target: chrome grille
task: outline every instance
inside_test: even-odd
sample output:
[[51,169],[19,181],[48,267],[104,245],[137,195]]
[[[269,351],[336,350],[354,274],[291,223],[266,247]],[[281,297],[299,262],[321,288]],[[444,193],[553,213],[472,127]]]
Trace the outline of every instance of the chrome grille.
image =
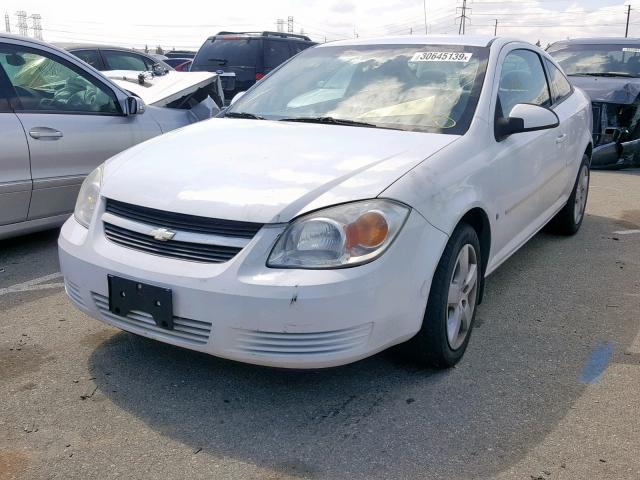
[[105,211],[119,217],[146,224],[154,225],[181,231],[205,234],[249,239],[253,238],[263,225],[259,223],[225,220],[164,211],[130,204],[107,198]]
[[157,327],[154,320],[151,315],[143,312],[131,312],[125,317],[118,316],[110,312],[109,307],[109,302],[108,297],[92,292],[92,297],[96,307],[102,316],[106,318],[112,324],[118,327],[135,333],[142,332],[152,333],[155,338],[167,339],[193,345],[203,345],[207,343],[212,330],[212,324],[208,322],[177,317],[173,317],[173,330],[168,330]]
[[153,237],[127,229],[105,222],[104,227],[105,236],[111,241],[125,247],[153,254],[176,259],[199,262],[214,263],[222,263],[231,259],[241,251],[241,248],[235,247],[185,242],[172,240],[166,241],[155,240]]

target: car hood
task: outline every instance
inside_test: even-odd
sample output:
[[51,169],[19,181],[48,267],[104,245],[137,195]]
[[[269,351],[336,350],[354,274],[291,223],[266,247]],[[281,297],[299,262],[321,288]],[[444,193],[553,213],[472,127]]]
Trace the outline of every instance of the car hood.
[[106,197],[138,205],[175,212],[217,218],[264,223],[287,222],[299,214],[327,206],[360,199],[374,198],[417,164],[456,140],[460,136],[357,127],[220,118],[201,122],[142,143],[112,158],[105,166],[102,194]]
[[139,81],[139,75],[147,72],[119,70],[101,72],[123,89],[127,90],[138,96],[147,104],[161,107],[192,93],[203,87],[218,82],[218,75],[210,72],[184,72],[170,71],[164,75],[156,76],[145,76],[143,85]]
[[640,94],[640,79],[636,79],[620,77],[592,77],[570,76],[571,83],[585,91],[590,97],[593,102],[598,102],[620,104],[633,104]]

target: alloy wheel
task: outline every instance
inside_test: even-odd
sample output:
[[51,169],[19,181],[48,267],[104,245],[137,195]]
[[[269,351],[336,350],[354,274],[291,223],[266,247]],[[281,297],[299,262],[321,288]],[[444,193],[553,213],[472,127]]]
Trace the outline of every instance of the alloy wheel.
[[470,330],[476,304],[479,272],[478,265],[478,256],[474,247],[470,244],[465,244],[459,252],[449,287],[447,310],[447,337],[450,349],[456,350],[462,346]]
[[589,177],[590,173],[587,165],[582,165],[576,188],[574,208],[574,220],[576,224],[579,224],[585,212],[588,193],[589,181]]

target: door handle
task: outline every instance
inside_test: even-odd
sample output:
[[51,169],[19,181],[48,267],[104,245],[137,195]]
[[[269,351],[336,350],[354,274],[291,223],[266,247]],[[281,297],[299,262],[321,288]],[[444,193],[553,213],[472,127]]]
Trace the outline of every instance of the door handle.
[[560,144],[564,142],[568,137],[568,135],[566,133],[561,135],[556,138],[556,144]]
[[49,139],[56,140],[63,137],[63,133],[55,129],[47,127],[35,127],[28,132],[30,136],[35,139]]

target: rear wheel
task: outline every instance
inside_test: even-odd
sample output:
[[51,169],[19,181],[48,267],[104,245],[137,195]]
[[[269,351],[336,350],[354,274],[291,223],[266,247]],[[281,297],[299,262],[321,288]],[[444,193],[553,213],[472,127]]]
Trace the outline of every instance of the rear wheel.
[[407,347],[414,359],[423,364],[439,368],[447,368],[456,364],[462,357],[467,347],[473,326],[482,278],[482,266],[480,244],[475,230],[467,224],[460,224],[453,233],[447,245],[434,275],[422,327],[418,334],[407,343]]
[[563,209],[552,219],[548,226],[547,230],[553,233],[564,235],[573,235],[580,229],[584,216],[587,202],[590,179],[589,158],[584,154],[582,163],[572,193]]

